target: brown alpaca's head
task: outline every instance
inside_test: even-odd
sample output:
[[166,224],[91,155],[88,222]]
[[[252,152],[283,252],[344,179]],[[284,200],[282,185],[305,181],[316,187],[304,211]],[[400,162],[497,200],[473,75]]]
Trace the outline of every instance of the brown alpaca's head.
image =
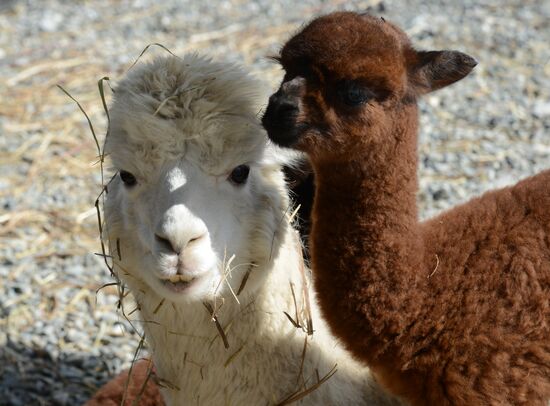
[[348,156],[358,149],[393,144],[386,139],[389,134],[398,137],[399,127],[416,126],[416,100],[419,95],[444,87],[465,77],[476,66],[476,61],[468,55],[455,51],[416,51],[405,33],[397,27],[381,18],[350,12],[339,12],[317,18],[285,44],[278,59],[286,73],[279,90],[272,95],[263,118],[263,123],[271,139],[277,144],[302,150],[314,158],[334,158]]

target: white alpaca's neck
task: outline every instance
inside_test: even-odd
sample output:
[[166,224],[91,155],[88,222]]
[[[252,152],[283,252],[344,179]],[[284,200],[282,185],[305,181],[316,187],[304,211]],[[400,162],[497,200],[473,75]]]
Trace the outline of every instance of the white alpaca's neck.
[[[257,397],[260,404],[261,400],[255,389],[265,380],[264,385],[271,385],[271,379],[268,375],[274,352],[278,352],[276,339],[287,334],[302,336],[284,315],[283,310],[294,315],[292,296],[290,290],[290,280],[295,284],[301,282],[296,277],[298,258],[294,248],[287,245],[284,249],[286,255],[276,260],[265,268],[255,267],[252,272],[268,272],[267,280],[252,294],[245,287],[239,298],[240,304],[231,296],[216,302],[218,319],[225,332],[229,346],[226,350],[219,332],[203,303],[181,304],[165,303],[157,313],[153,314],[159,302],[145,300],[142,305],[142,317],[161,323],[144,323],[146,335],[150,345],[159,377],[180,390],[166,389],[165,394],[169,404],[224,404],[229,399],[233,405]],[[298,374],[299,370],[286,372]],[[233,393],[236,388],[242,388]],[[248,386],[248,390],[241,389]]]
[[224,347],[222,340],[203,303],[196,303],[188,305],[165,303],[159,308],[160,299],[150,292],[139,298],[146,336],[152,352],[158,376],[167,386],[163,392],[168,405],[195,404],[205,405],[276,404],[291,395],[313,385],[337,364],[338,372],[303,400],[303,404],[319,404],[325,402],[332,404],[356,404],[359,399],[373,398],[375,391],[368,384],[369,372],[354,362],[339,348],[318,316],[317,307],[312,297],[314,335],[309,337],[305,357],[303,355],[306,333],[292,325],[284,312],[295,318],[296,310],[290,284],[294,286],[296,300],[301,310],[303,277],[300,271],[301,257],[293,232],[289,229],[279,255],[270,266],[254,268],[253,272],[268,272],[267,278],[255,292],[247,293],[245,288],[239,298],[240,305],[233,298],[227,299],[218,312],[219,321],[226,332],[229,348]]

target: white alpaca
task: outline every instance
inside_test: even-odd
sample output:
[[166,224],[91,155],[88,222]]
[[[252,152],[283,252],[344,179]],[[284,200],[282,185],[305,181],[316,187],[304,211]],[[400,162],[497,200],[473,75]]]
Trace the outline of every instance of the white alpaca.
[[[280,166],[259,125],[257,115],[260,104],[259,84],[239,69],[193,55],[181,59],[168,57],[137,67],[117,86],[105,150],[118,174],[110,184],[105,210],[108,236],[117,274],[130,288],[138,304],[158,376],[165,383],[162,393],[168,405],[257,405],[278,404],[292,395],[313,387],[298,403],[313,405],[395,404],[373,382],[368,372],[341,350],[319,317],[315,299],[311,298],[314,334],[308,338],[304,355],[305,332],[291,324],[284,311],[304,324],[304,275],[300,250],[295,232],[289,225],[287,192]],[[227,337],[227,349],[207,308],[213,309]],[[316,388],[317,382],[331,372],[335,364],[338,372]],[[294,287],[296,307],[290,285]]]

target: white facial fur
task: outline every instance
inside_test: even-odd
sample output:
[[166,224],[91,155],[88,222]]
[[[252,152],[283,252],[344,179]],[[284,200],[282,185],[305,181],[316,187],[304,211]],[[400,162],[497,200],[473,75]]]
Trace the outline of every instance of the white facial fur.
[[[229,285],[236,292],[251,264],[266,261],[283,209],[283,185],[278,165],[266,154],[266,138],[258,122],[258,84],[239,70],[191,55],[184,58],[163,58],[136,68],[117,87],[111,113],[110,131],[106,141],[106,151],[116,170],[132,173],[137,183],[128,187],[117,174],[110,186],[105,211],[112,254],[129,285],[144,283],[160,296],[175,302],[208,300],[228,294]],[[229,179],[232,170],[240,165],[250,166],[250,172],[245,184],[236,184]]]
[[[165,164],[163,170],[156,173],[153,179],[139,179],[136,185],[130,187],[119,185],[124,197],[123,221],[126,235],[135,237],[136,251],[129,254],[141,256],[141,265],[136,269],[141,273],[140,277],[161,296],[177,301],[213,296],[221,286],[229,257],[246,251],[243,241],[245,231],[239,219],[254,210],[254,202],[250,192],[250,178],[246,184],[237,186],[229,183],[227,170],[218,175],[207,174],[199,167],[183,159]],[[230,265],[234,266],[247,259],[239,255]],[[180,280],[179,287],[170,283],[170,279],[177,281],[176,275]],[[180,285],[193,280],[186,289]]]
[[[135,67],[118,86],[110,113],[111,120],[105,150],[116,171],[125,170],[135,176],[136,185],[126,187],[117,171],[109,186],[105,206],[105,235],[108,239],[116,273],[131,290],[136,300],[159,380],[166,405],[211,404],[271,404],[286,398],[304,383],[314,381],[338,364],[338,372],[299,403],[311,405],[388,404],[376,400],[379,396],[368,380],[368,372],[346,357],[319,317],[313,292],[309,289],[296,234],[289,226],[287,192],[280,164],[300,157],[284,156],[267,143],[257,116],[260,106],[268,97],[257,94],[259,85],[240,70],[191,55],[184,58],[164,58]],[[291,324],[282,311],[304,315],[309,294],[315,333],[304,348],[305,332]],[[228,181],[228,176],[236,166],[248,164],[251,169],[246,183],[240,186]],[[214,302],[218,324],[227,334],[221,335],[201,302]],[[162,283],[162,278],[189,282],[194,276],[198,279],[173,291]],[[249,270],[250,275],[238,303],[230,298],[229,286],[237,292]],[[231,278],[224,282],[225,266],[234,253]],[[230,300],[212,301],[214,296]]]

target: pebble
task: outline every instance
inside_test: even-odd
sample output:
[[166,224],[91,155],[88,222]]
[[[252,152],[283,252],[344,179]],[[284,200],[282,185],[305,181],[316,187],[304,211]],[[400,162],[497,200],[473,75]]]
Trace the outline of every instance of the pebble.
[[536,117],[542,118],[543,117],[550,117],[550,102],[546,101],[539,101],[534,105],[533,112]]
[[60,26],[63,22],[64,18],[63,14],[55,12],[46,11],[46,12],[40,22],[39,25],[42,30],[49,32],[53,32],[58,30]]

